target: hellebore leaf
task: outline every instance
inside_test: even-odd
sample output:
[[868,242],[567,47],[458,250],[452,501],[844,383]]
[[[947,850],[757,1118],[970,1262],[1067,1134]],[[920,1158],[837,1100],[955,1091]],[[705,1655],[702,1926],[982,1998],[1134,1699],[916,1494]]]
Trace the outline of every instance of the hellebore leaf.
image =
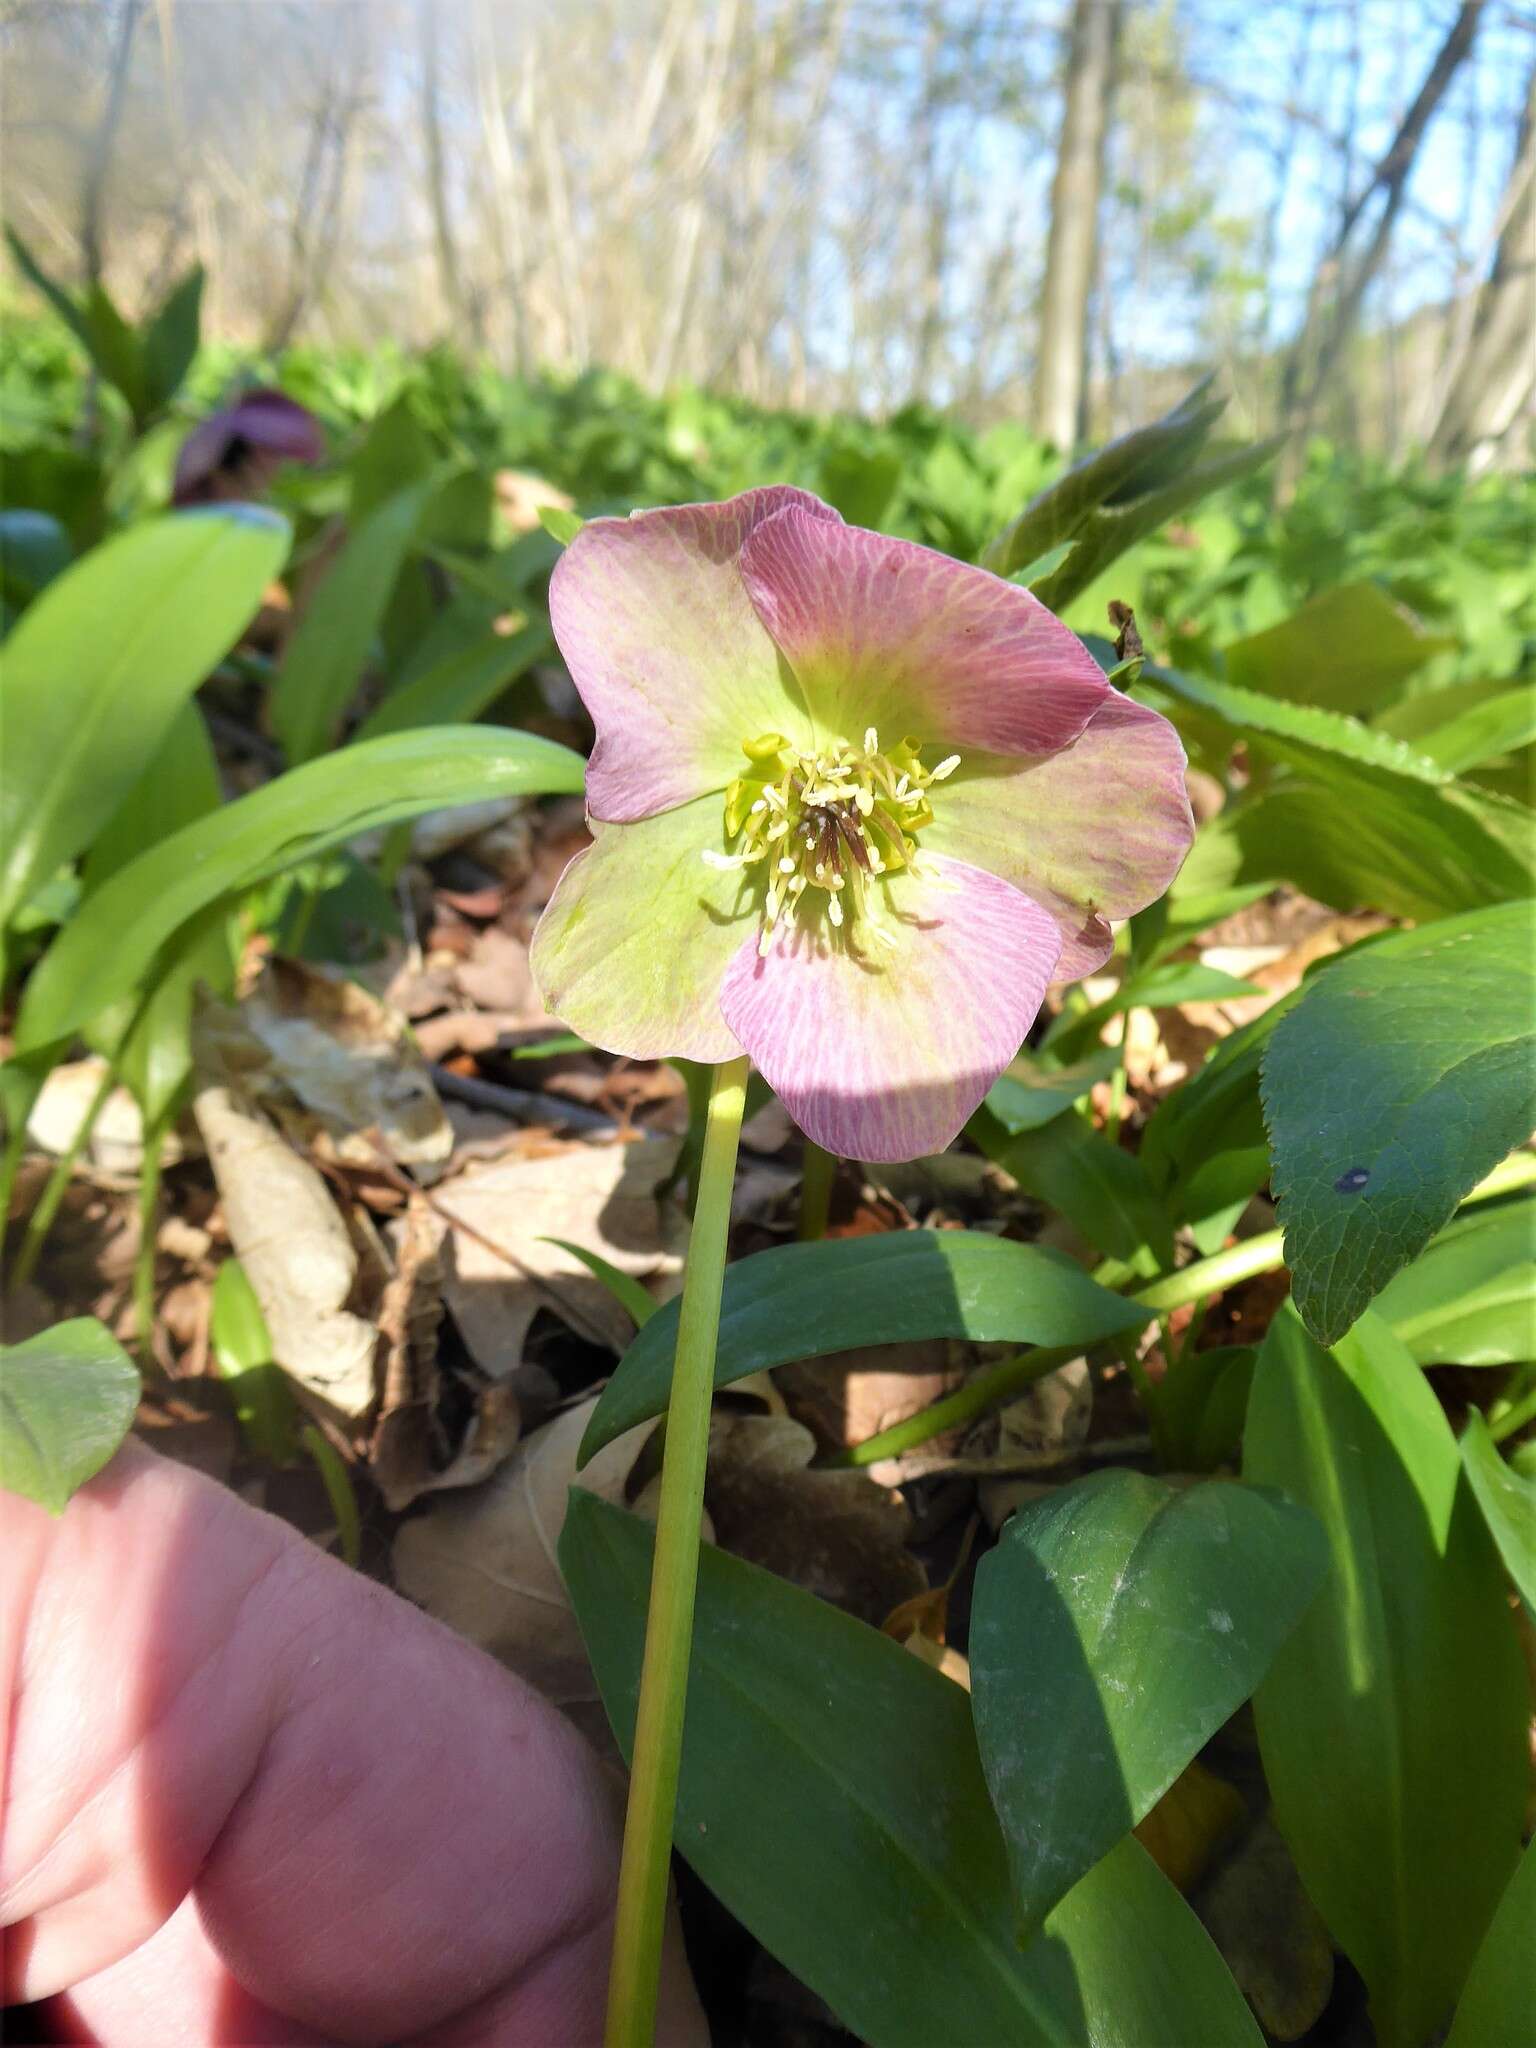
[[[1030,2048],[1083,2048],[1111,2042],[1205,2042],[1221,2048],[1258,2048],[1259,2031],[1202,1927],[1136,1841],[1123,1841],[1066,1896],[1035,1943],[1019,1948],[1001,1837],[987,1799],[965,1691],[874,1629],[786,1582],[707,1545],[702,1546],[675,1838],[680,1852],[721,1900],[871,2048],[921,2048],[955,2038]],[[631,1746],[654,1539],[649,1524],[574,1488],[559,1546],[560,1562],[615,1733],[626,1755]]]
[[62,1513],[73,1493],[107,1464],[129,1431],[139,1398],[140,1377],[125,1352],[105,1328],[92,1318],[77,1318],[58,1325],[21,1344],[0,1348],[0,1487],[33,1500],[55,1514]]
[[1274,1157],[1274,1181],[1298,1310],[1309,1328],[1325,1343],[1343,1333],[1398,1269],[1420,1252],[1473,1185],[1530,1132],[1536,1120],[1536,1018],[1533,1014],[1532,904],[1520,901],[1390,936],[1325,968],[1274,1030],[1263,1059],[1262,1096]]
[[1458,645],[1452,636],[1427,634],[1417,620],[1373,582],[1356,582],[1336,586],[1307,601],[1293,616],[1268,630],[1228,645],[1225,651],[1226,672],[1233,684],[1287,699],[1347,712],[1376,712],[1399,691],[1409,675],[1436,655]]
[[1482,1416],[1475,1410],[1470,1413],[1460,1441],[1461,1461],[1485,1522],[1528,1613],[1536,1621],[1536,1482],[1515,1472],[1504,1460]]
[[1372,1313],[1329,1353],[1313,1341],[1288,1305],[1269,1327],[1249,1402],[1243,1474],[1311,1508],[1325,1528],[1333,1561],[1323,1590],[1277,1656],[1254,1701],[1261,1750],[1279,1824],[1311,1896],[1368,1985],[1377,2038],[1385,2048],[1420,2048],[1448,2018],[1486,1924],[1518,1854],[1525,1798],[1528,1689],[1497,1555],[1472,1498],[1448,1422],[1411,1354]]
[[1327,1565],[1327,1547],[1315,1519],[1277,1496],[1220,1480],[1181,1489],[1126,1469],[1096,1473],[1020,1508],[977,1571],[969,1642],[974,1712],[983,1768],[1006,1842],[1023,1933],[1027,1937],[1081,1876],[1142,1820],[1211,1736],[1248,1697],[1316,1592]]
[[[1096,1284],[1066,1257],[1036,1245],[1010,1243],[980,1232],[919,1230],[784,1246],[754,1254],[727,1267],[715,1364],[717,1388],[772,1366],[866,1346],[940,1336],[1049,1345],[1092,1345],[1143,1327],[1150,1314]],[[581,1447],[581,1463],[629,1427],[665,1412],[670,1385],[680,1304],[673,1300],[657,1311],[631,1345],[598,1402]]]

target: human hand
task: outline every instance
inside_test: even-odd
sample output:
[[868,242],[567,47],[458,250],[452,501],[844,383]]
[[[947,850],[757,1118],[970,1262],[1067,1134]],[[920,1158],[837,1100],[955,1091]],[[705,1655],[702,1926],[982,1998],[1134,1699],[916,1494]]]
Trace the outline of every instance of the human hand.
[[[6,2001],[46,2001],[53,2037],[128,2048],[178,2042],[248,2048],[328,2042],[439,2048],[571,2048],[600,2040],[620,1834],[616,1798],[596,1758],[556,1709],[473,1647],[217,1485],[130,1443],[57,1521],[27,1501],[0,1493],[0,1924],[6,1931],[0,1982]],[[658,2040],[702,2048],[708,2039],[673,1925],[663,1984]]]

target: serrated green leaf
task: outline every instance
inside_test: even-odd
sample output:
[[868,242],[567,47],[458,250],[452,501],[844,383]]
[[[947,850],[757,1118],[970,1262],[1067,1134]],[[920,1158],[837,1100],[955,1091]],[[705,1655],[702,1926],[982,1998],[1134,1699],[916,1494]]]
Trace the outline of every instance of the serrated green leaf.
[[1327,1548],[1316,1520],[1277,1496],[1226,1481],[1177,1488],[1136,1472],[1099,1472],[1019,1508],[977,1570],[969,1636],[973,1704],[983,1769],[1005,1839],[1024,1938],[1029,1936],[1075,1882],[1142,1820],[1199,1750],[1251,1694],[1316,1592],[1326,1566]]
[[23,1343],[0,1348],[0,1488],[25,1496],[59,1515],[74,1492],[107,1464],[129,1431],[139,1399],[140,1376],[123,1349],[100,1323],[89,1317],[64,1322]]
[[1504,691],[1464,710],[1446,722],[1420,735],[1416,743],[1420,752],[1452,773],[1461,774],[1536,741],[1536,687],[1524,685]]
[[1273,1032],[1262,1060],[1262,1098],[1275,1166],[1273,1179],[1298,1311],[1324,1343],[1342,1334],[1397,1270],[1418,1255],[1475,1183],[1529,1135],[1536,1118],[1536,1007],[1533,1003],[1532,903],[1521,901],[1394,935],[1337,961],[1318,974]]
[[[976,1232],[920,1230],[775,1247],[731,1264],[725,1278],[714,1379],[717,1388],[772,1366],[869,1345],[940,1336],[1049,1345],[1081,1342],[1085,1347],[1144,1327],[1149,1313],[1098,1286],[1062,1254]],[[669,1393],[679,1308],[674,1300],[657,1311],[626,1353],[590,1418],[579,1455],[582,1463],[629,1427],[664,1413]]]
[[582,758],[548,740],[527,733],[456,727],[395,734],[353,746],[298,768],[162,841],[102,885],[61,934],[27,984],[16,1026],[16,1053],[35,1053],[70,1034],[138,984],[161,945],[201,910],[370,830],[426,811],[501,795],[581,792],[585,773]]
[[1375,1315],[1368,1315],[1329,1353],[1316,1344],[1287,1305],[1269,1327],[1249,1402],[1243,1473],[1311,1508],[1327,1531],[1333,1562],[1322,1592],[1277,1657],[1255,1700],[1261,1752],[1279,1823],[1309,1893],[1368,1986],[1376,2038],[1384,2048],[1421,2048],[1445,2024],[1519,1848],[1525,1799],[1529,1690],[1505,1599],[1501,1565],[1473,1504],[1447,1420],[1412,1356]]
[[[927,2048],[950,2039],[1027,2048],[1107,2048],[1107,2044],[1200,2043],[1203,2048],[1259,2048],[1258,2028],[1198,1921],[1134,1839],[1122,1842],[1068,1894],[1031,1946],[1017,1946],[1002,1842],[986,1796],[966,1694],[875,1630],[787,1583],[706,1545],[702,1546],[675,1834],[678,1850],[725,1905],[870,2048]],[[630,1750],[654,1536],[645,1522],[574,1488],[559,1546],[560,1563],[620,1748]]]
[[289,547],[289,528],[278,516],[246,506],[179,513],[146,522],[103,544],[51,582],[22,617],[0,654],[0,926],[63,864],[87,848],[156,755],[181,707],[252,616]]

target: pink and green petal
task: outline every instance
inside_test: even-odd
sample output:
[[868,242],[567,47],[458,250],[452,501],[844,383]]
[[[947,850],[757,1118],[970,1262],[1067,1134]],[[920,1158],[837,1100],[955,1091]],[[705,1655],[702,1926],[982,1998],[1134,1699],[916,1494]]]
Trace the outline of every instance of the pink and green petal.
[[1111,943],[1106,920],[1125,918],[1162,896],[1187,855],[1195,830],[1185,783],[1185,753],[1173,726],[1158,714],[1113,691],[1074,744],[1040,761],[969,756],[943,788],[933,823],[922,834],[923,849],[983,865],[1028,894],[1053,914],[1064,941],[1056,978],[1072,980],[1102,965]]
[[856,954],[820,919],[815,924],[783,922],[767,957],[760,957],[755,937],[742,945],[727,969],[721,1000],[723,1016],[801,1129],[827,1151],[870,1161],[904,1160],[940,1151],[953,1139],[1022,1042],[1054,972],[1061,939],[1053,919],[1029,898],[995,876],[957,861],[935,860],[932,877],[898,876],[883,891],[896,946],[887,951],[866,940]]
[[586,783],[593,817],[626,822],[674,807],[708,791],[721,791],[742,770],[742,740],[777,730],[792,738],[809,733],[799,691],[746,594],[737,563],[742,544],[760,522],[788,509],[815,522],[838,523],[838,514],[803,491],[776,485],[748,492],[724,503],[667,508],[589,522],[567,547],[550,580],[550,618],[559,647],[597,732]]
[[534,977],[546,1007],[575,1033],[608,1051],[643,1060],[678,1056],[713,1064],[740,1056],[740,1047],[719,1012],[718,995],[726,967],[743,942],[756,944],[757,909],[739,871],[722,872],[704,863],[700,849],[721,843],[720,797],[711,794],[657,816],[624,825],[594,824],[594,843],[569,862],[536,929],[530,954]]
[[1031,755],[1057,750],[1078,736],[1104,700],[1109,685],[1079,639],[1024,589],[923,547],[790,509],[756,526],[742,549],[742,576],[759,615],[795,672],[823,741],[843,736],[857,746],[866,729],[874,726],[887,746],[907,735],[940,748]]

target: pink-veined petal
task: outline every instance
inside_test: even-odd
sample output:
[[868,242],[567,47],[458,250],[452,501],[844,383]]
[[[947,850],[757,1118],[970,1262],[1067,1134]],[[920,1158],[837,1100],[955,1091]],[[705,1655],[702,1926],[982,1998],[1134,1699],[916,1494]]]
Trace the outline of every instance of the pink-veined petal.
[[858,745],[866,728],[874,726],[887,746],[907,735],[949,749],[979,748],[1009,754],[1040,754],[1060,748],[1081,732],[1107,695],[1105,676],[1081,642],[1026,590],[927,548],[790,509],[756,526],[741,550],[742,575],[759,615],[792,666],[823,740],[842,737]]
[[1054,919],[1024,894],[989,873],[953,860],[934,860],[932,878],[900,876],[886,889],[897,946],[889,951],[866,941],[858,953],[834,939],[825,923],[782,923],[766,958],[750,938],[729,964],[721,997],[723,1016],[801,1129],[829,1152],[871,1161],[903,1160],[938,1152],[953,1139],[1022,1043],[1053,973],[1061,940]]
[[664,508],[589,522],[572,540],[552,574],[549,597],[551,622],[559,647],[597,732],[586,784],[591,815],[611,822],[639,819],[725,787],[743,769],[742,740],[776,730],[802,740],[810,735],[798,689],[747,596],[738,565],[741,546],[759,522],[791,507],[810,523],[840,523],[834,511],[803,491],[777,486],[753,490],[723,503]]
[[756,900],[739,872],[723,872],[704,863],[701,848],[720,844],[720,799],[714,793],[651,818],[621,825],[595,823],[594,841],[568,864],[535,931],[529,961],[545,1007],[579,1035],[605,1050],[639,1059],[684,1057],[711,1064],[736,1057],[741,1049],[720,1014],[718,999],[725,968],[748,932],[753,944],[759,925]]
[[1064,940],[1055,978],[1064,982],[1092,972],[1107,958],[1112,942],[1107,920],[1126,918],[1163,895],[1188,853],[1195,829],[1186,787],[1184,749],[1173,726],[1159,714],[1112,690],[1079,739],[1039,761],[970,757],[936,794],[934,822],[922,832],[923,849],[983,864],[1052,911]]

